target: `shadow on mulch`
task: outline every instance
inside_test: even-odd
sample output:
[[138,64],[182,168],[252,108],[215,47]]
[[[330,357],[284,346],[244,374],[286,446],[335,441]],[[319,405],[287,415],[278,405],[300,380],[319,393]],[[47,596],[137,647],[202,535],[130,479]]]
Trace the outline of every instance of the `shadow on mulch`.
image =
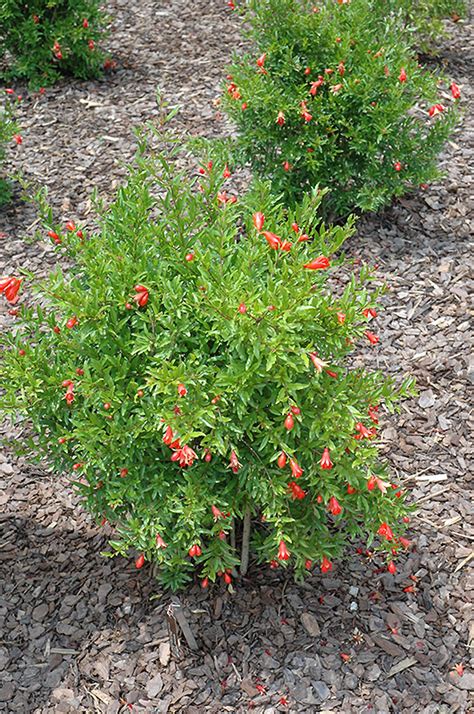
[[438,556],[414,550],[399,562],[399,574],[394,578],[364,554],[334,569],[330,576],[314,574],[304,584],[295,584],[290,573],[254,566],[243,583],[237,582],[233,595],[219,585],[205,592],[197,584],[180,594],[189,623],[199,643],[200,652],[190,653],[184,640],[181,660],[170,656],[165,612],[171,599],[157,587],[146,567],[138,573],[130,560],[101,558],[107,539],[73,503],[41,521],[41,489],[49,489],[52,480],[35,478],[28,483],[28,504],[22,504],[21,488],[15,492],[16,505],[40,517],[31,519],[13,513],[0,516],[1,544],[1,579],[0,620],[4,621],[0,646],[0,666],[6,671],[0,693],[0,710],[27,712],[117,712],[128,705],[138,712],[181,712],[264,711],[271,705],[278,711],[316,712],[322,707],[338,711],[407,711],[445,711],[410,708],[436,701],[462,706],[467,694],[446,678],[458,645],[448,618],[448,599],[439,590],[450,589],[449,560],[441,548]]

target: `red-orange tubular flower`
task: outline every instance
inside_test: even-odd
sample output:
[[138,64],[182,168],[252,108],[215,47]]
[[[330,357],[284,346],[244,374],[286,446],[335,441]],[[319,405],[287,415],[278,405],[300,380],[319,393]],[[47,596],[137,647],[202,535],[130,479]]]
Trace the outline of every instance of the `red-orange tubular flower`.
[[19,298],[18,293],[23,279],[14,277],[6,277],[0,279],[0,294],[3,293],[7,301],[12,305],[17,303]]
[[289,552],[285,543],[282,539],[279,544],[278,557],[279,560],[288,560],[290,557],[290,552]]
[[325,269],[329,267],[330,263],[329,259],[325,256],[322,255],[315,259],[314,259],[308,263],[304,264],[303,268],[310,270],[316,270]]

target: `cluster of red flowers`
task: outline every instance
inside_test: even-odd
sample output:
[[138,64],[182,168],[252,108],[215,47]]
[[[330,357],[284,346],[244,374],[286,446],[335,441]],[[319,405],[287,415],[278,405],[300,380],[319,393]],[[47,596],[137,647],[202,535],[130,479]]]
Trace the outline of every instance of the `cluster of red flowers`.
[[[288,253],[292,247],[292,243],[270,231],[263,229],[265,221],[265,215],[261,212],[256,212],[253,216],[253,223],[259,234],[263,236],[272,250],[281,250]],[[303,268],[310,270],[320,270],[330,268],[330,261],[326,256],[322,255],[303,265]],[[297,243],[309,241],[309,237],[305,234],[298,236]],[[299,232],[298,224],[293,224],[296,228],[295,232]]]

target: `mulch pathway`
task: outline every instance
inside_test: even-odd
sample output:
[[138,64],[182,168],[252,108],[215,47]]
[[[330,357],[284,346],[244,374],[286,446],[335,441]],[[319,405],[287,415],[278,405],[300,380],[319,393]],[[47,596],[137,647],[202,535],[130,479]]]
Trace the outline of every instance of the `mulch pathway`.
[[[9,447],[0,456],[0,711],[25,713],[134,712],[324,712],[444,714],[469,711],[474,678],[470,665],[474,635],[471,606],[473,539],[469,473],[473,447],[469,440],[469,388],[474,378],[469,346],[470,240],[474,228],[474,123],[469,110],[442,158],[447,177],[437,185],[401,201],[380,215],[365,217],[346,251],[377,264],[393,289],[385,298],[386,309],[376,323],[382,344],[361,357],[398,377],[411,372],[417,379],[420,396],[404,404],[400,415],[386,418],[382,446],[397,481],[411,488],[413,501],[420,505],[409,532],[414,544],[392,578],[367,555],[355,555],[336,565],[329,577],[314,573],[303,585],[296,585],[288,573],[253,566],[233,594],[218,586],[204,593],[197,584],[180,595],[186,617],[198,641],[199,650],[191,653],[183,640],[181,657],[171,654],[166,614],[171,598],[157,587],[146,567],[138,573],[130,560],[101,558],[109,533],[97,527],[77,503],[67,479],[32,466]],[[166,99],[183,107],[173,127],[188,134],[221,135],[226,128],[214,105],[224,67],[239,40],[238,22],[222,0],[112,1],[113,31],[109,41],[118,69],[99,82],[62,82],[41,97],[24,97],[20,114],[24,144],[14,152],[12,163],[31,182],[47,186],[57,218],[93,221],[92,188],[108,199],[124,176],[137,144],[133,128],[157,117],[155,90],[159,84]],[[0,273],[26,266],[41,274],[54,265],[57,256],[47,243],[24,240],[35,228],[36,211],[17,197],[0,216]],[[439,54],[449,73],[461,85],[466,109],[474,94],[474,26],[470,21],[456,26]],[[25,425],[2,424],[0,436],[21,440]],[[8,329],[11,320],[4,309],[0,314],[0,329]],[[466,669],[461,677],[454,668],[461,663]]]

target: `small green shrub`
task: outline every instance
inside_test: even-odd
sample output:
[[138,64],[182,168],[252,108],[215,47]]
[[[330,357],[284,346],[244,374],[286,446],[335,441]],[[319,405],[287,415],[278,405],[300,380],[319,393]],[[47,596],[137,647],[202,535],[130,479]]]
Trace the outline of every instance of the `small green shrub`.
[[316,185],[330,188],[324,207],[341,217],[356,209],[375,211],[412,188],[433,180],[438,176],[437,157],[457,120],[457,109],[441,98],[438,78],[419,65],[398,19],[389,15],[382,22],[378,0],[353,1],[349,4],[324,4],[315,10],[313,3],[306,0],[249,0],[246,17],[255,52],[233,60],[223,97],[224,108],[238,128],[234,155],[239,163],[249,162],[259,176],[271,179],[274,191],[283,194],[288,202],[298,201],[304,193]]
[[0,60],[5,65],[1,76],[5,82],[14,78],[28,80],[32,86],[37,87],[54,83],[62,75],[70,75],[81,78],[95,77],[99,74],[104,62],[104,55],[98,44],[104,34],[103,30],[105,19],[97,0],[15,0],[3,0],[0,6]]
[[446,36],[446,20],[450,19],[456,22],[466,15],[466,0],[380,0],[378,11],[382,17],[388,13],[397,14],[401,21],[403,29],[410,35],[412,43],[415,48],[430,52],[436,52],[440,37]]
[[11,103],[8,99],[0,106],[0,206],[4,204],[9,200],[11,193],[11,187],[8,178],[5,174],[4,168],[4,164],[6,156],[7,148],[16,135],[17,144],[21,142],[21,135],[16,134],[18,127],[14,119]]
[[326,228],[315,216],[323,194],[309,196],[293,211],[287,212],[265,184],[257,184],[252,193],[237,200],[226,189],[224,163],[208,164],[190,180],[161,156],[151,159],[143,155],[95,233],[87,236],[71,222],[61,229],[46,212],[48,235],[61,254],[76,262],[70,276],[58,269],[45,283],[37,283],[30,274],[20,286],[17,276],[6,276],[0,284],[6,299],[15,304],[22,292],[39,291],[44,307],[13,306],[16,322],[1,358],[0,385],[2,410],[26,413],[34,428],[31,450],[47,456],[56,469],[75,475],[75,486],[92,514],[117,526],[111,545],[114,553],[139,552],[136,567],[155,560],[163,582],[174,589],[183,585],[197,567],[204,587],[221,576],[229,584],[232,570],[241,561],[245,573],[249,524],[254,522],[251,551],[259,562],[294,566],[299,577],[316,562],[326,572],[349,539],[362,536],[390,557],[406,542],[402,536],[407,509],[402,488],[388,484],[385,467],[378,462],[377,431],[383,403],[391,411],[395,402],[411,389],[409,380],[396,390],[393,381],[376,371],[351,367],[350,355],[360,343],[368,349],[378,341],[371,324],[383,286],[373,286],[374,276],[369,267],[356,268],[332,256],[352,230],[351,226]]

